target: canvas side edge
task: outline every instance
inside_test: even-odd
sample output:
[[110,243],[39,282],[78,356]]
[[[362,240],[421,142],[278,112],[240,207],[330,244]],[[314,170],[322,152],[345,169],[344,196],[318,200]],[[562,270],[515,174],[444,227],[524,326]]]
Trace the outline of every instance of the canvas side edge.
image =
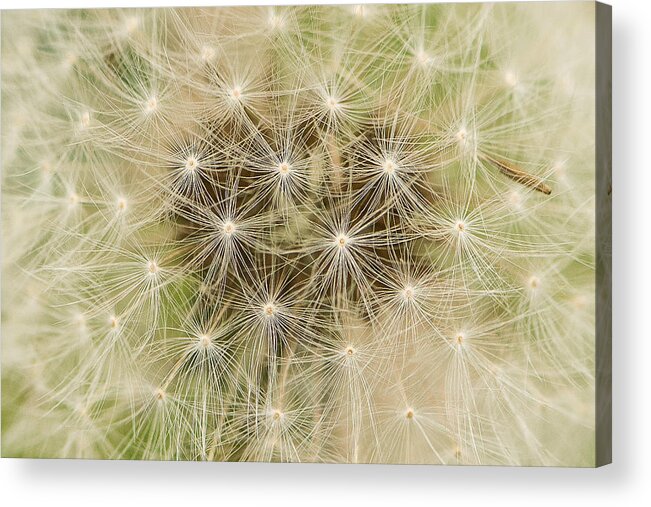
[[596,167],[596,296],[595,368],[595,466],[599,467],[612,462],[612,6],[595,2],[595,54],[596,60],[595,71],[596,113],[595,117]]

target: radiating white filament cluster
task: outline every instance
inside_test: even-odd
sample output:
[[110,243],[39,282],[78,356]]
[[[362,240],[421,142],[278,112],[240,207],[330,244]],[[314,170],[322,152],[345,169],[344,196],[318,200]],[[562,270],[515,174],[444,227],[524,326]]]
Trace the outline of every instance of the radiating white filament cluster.
[[[97,458],[498,464],[584,464],[590,461],[593,420],[594,239],[592,147],[584,132],[592,132],[590,65],[583,52],[587,7],[449,5],[426,5],[64,11],[3,13],[3,164],[3,259],[3,451],[5,455]],[[554,190],[547,196],[503,167],[538,178]],[[569,75],[578,94],[559,93]],[[551,29],[564,40],[560,48],[548,42]]]

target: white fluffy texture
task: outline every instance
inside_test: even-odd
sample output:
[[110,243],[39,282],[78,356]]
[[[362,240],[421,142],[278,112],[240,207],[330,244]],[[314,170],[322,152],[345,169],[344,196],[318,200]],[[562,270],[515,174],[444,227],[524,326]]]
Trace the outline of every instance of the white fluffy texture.
[[3,455],[8,456],[165,459],[556,465],[594,464],[594,24],[591,4],[552,5],[430,5],[8,12],[2,17],[3,407]]

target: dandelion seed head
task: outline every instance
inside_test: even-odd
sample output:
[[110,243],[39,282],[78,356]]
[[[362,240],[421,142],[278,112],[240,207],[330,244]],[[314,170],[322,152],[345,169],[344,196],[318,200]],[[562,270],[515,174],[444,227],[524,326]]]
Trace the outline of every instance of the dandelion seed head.
[[80,128],[83,130],[89,127],[91,122],[91,115],[89,111],[84,111],[81,115],[79,122],[80,124]]
[[583,294],[579,294],[570,300],[571,305],[576,309],[579,310],[583,310],[587,307],[588,303],[588,297]]
[[527,283],[528,287],[533,291],[539,289],[541,285],[541,281],[539,277],[535,275],[533,275],[528,279]]
[[160,269],[157,263],[153,260],[149,260],[146,265],[146,269],[147,273],[151,276],[154,276],[158,274]]
[[408,303],[412,302],[415,297],[415,290],[413,286],[409,285],[407,285],[401,292],[402,297],[404,301]]
[[414,56],[416,61],[419,66],[425,68],[429,66],[433,63],[433,59],[425,50],[421,48],[416,52]]
[[65,55],[63,60],[63,64],[66,69],[70,68],[76,64],[78,60],[78,55],[77,53],[72,51],[68,51]]
[[518,84],[519,82],[517,74],[513,71],[509,70],[505,72],[504,77],[504,81],[506,85],[512,88],[515,88]]
[[[540,180],[579,179],[591,164],[591,138],[584,130],[591,80],[574,44],[567,44],[558,62],[535,53],[549,28],[488,10],[445,7],[350,7],[90,12],[70,25],[70,14],[49,13],[7,24],[7,70],[3,110],[13,127],[4,144],[10,172],[3,190],[11,254],[8,285],[26,289],[5,313],[20,326],[6,334],[33,340],[11,353],[8,374],[42,383],[12,429],[11,452],[86,457],[276,461],[322,461],[336,457],[358,462],[443,462],[463,458],[464,462],[567,464],[549,429],[541,424],[539,407],[586,407],[594,371],[586,353],[594,307],[592,221],[593,185],[561,185],[560,197],[549,202],[533,191],[538,176],[525,172],[551,152]],[[34,431],[67,417],[61,407],[94,431],[84,431],[82,445],[63,435],[44,445]],[[591,437],[577,418],[560,420],[567,441],[579,428],[587,442]],[[503,167],[497,161],[515,159],[523,169]],[[556,330],[570,328],[575,340],[563,340]],[[21,426],[45,412],[48,421]],[[43,51],[43,27],[53,51]],[[8,403],[23,403],[19,390]],[[22,279],[36,279],[33,292]],[[572,42],[584,31],[571,29]]]
[[328,96],[326,99],[325,104],[328,109],[332,112],[334,112],[338,111],[341,107],[340,101],[336,98],[332,96]]
[[264,305],[262,309],[263,313],[266,318],[273,318],[277,313],[278,309],[275,303],[271,302],[269,302]]
[[344,234],[345,233],[340,233],[335,237],[334,241],[334,245],[340,249],[344,249],[345,248],[349,245],[351,240],[348,235]]
[[454,136],[457,142],[462,146],[466,144],[468,138],[468,134],[467,130],[463,127],[456,132]]
[[468,226],[466,222],[460,219],[459,219],[457,220],[456,220],[453,226],[452,231],[455,235],[460,236],[462,236],[468,233]]
[[233,221],[229,220],[227,220],[223,222],[222,227],[223,234],[228,237],[230,237],[235,233],[237,229],[236,225]]
[[156,97],[154,96],[150,96],[145,102],[143,107],[145,114],[149,115],[153,113],[158,107],[158,101]]
[[279,30],[283,28],[285,24],[285,21],[283,17],[273,13],[267,18],[267,22],[269,27],[272,31]]
[[388,158],[383,161],[382,165],[382,169],[385,175],[392,176],[397,172],[398,168],[398,167],[394,160]]
[[74,409],[77,414],[81,417],[83,418],[87,418],[88,416],[88,411],[85,405],[80,401],[74,405]]
[[213,344],[213,342],[211,336],[207,334],[200,334],[197,338],[197,344],[200,349],[206,350],[210,348]]
[[189,172],[195,172],[199,165],[199,162],[195,156],[189,156],[186,160],[185,162],[184,169]]
[[277,169],[278,173],[283,177],[287,177],[291,172],[292,171],[292,167],[288,162],[284,161],[279,164],[278,163]]
[[130,35],[137,31],[140,25],[141,21],[138,16],[130,16],[126,18],[124,26],[125,34]]
[[119,197],[116,202],[116,213],[119,215],[125,213],[128,207],[128,203],[125,197]]
[[205,45],[201,48],[200,53],[200,59],[204,62],[208,62],[212,60],[216,55],[216,51],[213,47],[208,45]]
[[75,208],[79,205],[81,200],[78,194],[74,192],[69,192],[67,200],[68,204],[68,208],[71,209]]
[[86,327],[86,318],[84,314],[80,312],[76,312],[73,317],[73,321],[78,327],[82,328],[82,329]]
[[243,96],[242,88],[238,86],[234,86],[229,92],[230,99],[234,102],[238,102],[238,103],[242,100]]
[[39,165],[42,172],[46,177],[48,177],[52,174],[53,170],[52,164],[51,164],[49,160],[42,160]]

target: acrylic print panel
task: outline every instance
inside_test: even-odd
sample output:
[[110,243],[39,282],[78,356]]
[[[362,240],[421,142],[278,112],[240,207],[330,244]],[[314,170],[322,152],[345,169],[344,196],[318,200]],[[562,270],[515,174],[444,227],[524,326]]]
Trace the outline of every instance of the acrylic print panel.
[[[2,13],[2,454],[15,457],[112,459],[593,466],[599,464],[598,377],[607,385],[608,369],[597,370],[596,274],[609,272],[607,258],[598,259],[595,208],[606,199],[598,190],[608,167],[596,169],[596,4],[595,3],[387,5],[106,10],[7,11]],[[604,207],[598,224],[604,227],[610,212]]]

